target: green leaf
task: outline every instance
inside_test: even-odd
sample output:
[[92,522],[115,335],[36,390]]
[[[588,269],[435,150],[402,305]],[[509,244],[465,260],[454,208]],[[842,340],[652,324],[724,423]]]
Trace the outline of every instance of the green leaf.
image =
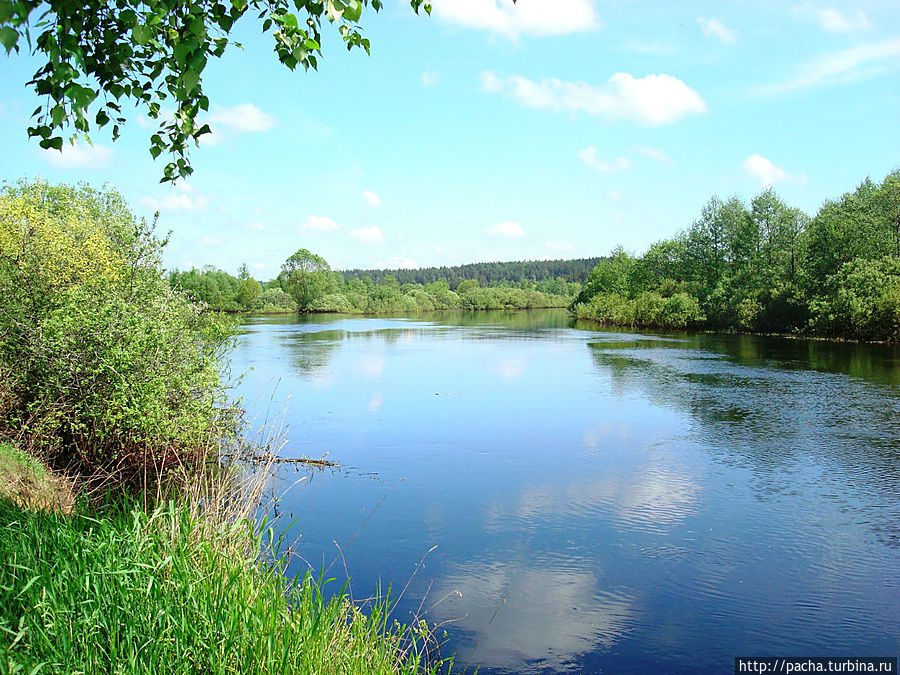
[[329,21],[334,22],[340,20],[343,13],[343,4],[338,1],[340,0],[328,0],[327,5],[326,13]]
[[18,50],[17,41],[18,43],[19,34],[15,29],[8,26],[0,27],[0,42],[6,49],[7,53],[9,53],[14,49]]
[[61,137],[55,137],[40,141],[39,146],[45,149],[55,149],[61,151],[63,141]]
[[65,93],[75,104],[77,108],[83,109],[88,107],[96,97],[97,92],[87,87],[82,86],[76,83],[72,83],[66,88]]
[[197,86],[200,79],[200,74],[193,70],[189,69],[183,73],[182,78],[186,92],[190,94]]
[[358,22],[361,16],[362,10],[362,4],[357,0],[350,0],[346,3],[346,7],[344,11],[344,18],[350,21]]
[[60,104],[58,104],[51,109],[51,117],[54,126],[60,126],[66,116],[64,107]]
[[132,34],[135,42],[139,45],[143,46],[149,43],[153,34],[152,28],[146,25],[140,24],[133,27]]

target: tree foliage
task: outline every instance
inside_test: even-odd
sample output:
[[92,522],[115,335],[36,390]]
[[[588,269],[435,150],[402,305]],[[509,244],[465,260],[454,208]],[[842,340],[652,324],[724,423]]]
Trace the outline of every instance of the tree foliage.
[[900,200],[900,171],[891,172],[880,184],[867,179],[854,191],[824,205],[813,219],[784,203],[772,189],[765,189],[747,205],[734,196],[725,202],[714,196],[702,207],[700,217],[674,238],[654,243],[642,257],[629,256],[620,247],[593,269],[572,308],[577,316],[620,325],[672,327],[698,326],[727,330],[812,333],[859,339],[900,339]]
[[[365,7],[381,10],[382,0],[215,0],[118,0],[114,3],[98,0],[0,0],[0,42],[9,54],[25,46],[43,62],[28,83],[43,101],[34,112],[28,136],[40,138],[41,148],[61,150],[65,132],[88,137],[94,130],[111,125],[113,139],[117,139],[126,120],[122,106],[133,102],[159,124],[150,138],[150,154],[155,158],[165,152],[172,158],[163,170],[163,182],[190,175],[189,146],[211,130],[201,119],[211,104],[203,89],[203,74],[211,59],[221,58],[229,47],[241,47],[228,37],[236,23],[248,14],[260,22],[263,31],[271,34],[277,59],[288,68],[316,68],[322,52],[323,25],[334,24],[348,50],[354,48],[371,49],[359,23]],[[409,0],[414,11],[430,11],[428,0]],[[172,115],[163,114],[164,105],[174,107]]]
[[160,267],[161,242],[152,236],[152,224],[135,219],[118,193],[34,182],[4,187],[0,193],[0,371],[5,379],[2,416],[5,433],[24,434],[42,451],[103,465],[137,459],[138,463],[179,464],[196,455],[231,427],[233,419],[224,413],[218,362],[228,331],[167,285]]
[[356,269],[343,271],[346,280],[370,278],[376,283],[389,274],[394,277],[402,284],[408,283],[427,284],[436,282],[442,279],[447,281],[451,289],[455,289],[464,280],[476,280],[483,286],[493,285],[505,282],[514,283],[552,281],[561,278],[568,283],[583,283],[592,268],[599,262],[600,258],[582,258],[584,259],[474,263],[450,267],[446,266],[425,268],[388,270],[372,269]]

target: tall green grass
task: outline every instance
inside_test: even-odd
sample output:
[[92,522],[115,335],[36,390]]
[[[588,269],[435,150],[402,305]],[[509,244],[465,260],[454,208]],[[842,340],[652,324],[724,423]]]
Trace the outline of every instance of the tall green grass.
[[305,576],[290,583],[281,575],[284,563],[260,564],[249,551],[259,551],[259,539],[247,525],[209,528],[189,510],[172,503],[151,512],[135,506],[71,515],[22,510],[5,499],[0,500],[0,673],[270,673],[363,674],[436,672],[441,664],[426,659],[427,631],[422,627],[407,628],[390,621],[387,603],[377,601],[364,614],[341,593],[329,601],[322,596],[321,581]]

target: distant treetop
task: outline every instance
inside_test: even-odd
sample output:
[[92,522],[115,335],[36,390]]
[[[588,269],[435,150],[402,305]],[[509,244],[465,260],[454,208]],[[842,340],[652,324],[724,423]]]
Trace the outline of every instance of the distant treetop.
[[370,277],[376,284],[387,275],[393,275],[400,284],[411,283],[427,284],[443,278],[447,280],[451,288],[455,289],[463,280],[476,280],[482,285],[491,285],[504,282],[517,283],[527,280],[537,282],[560,277],[569,282],[583,282],[594,267],[602,259],[595,257],[567,260],[521,261],[507,262],[474,263],[451,267],[444,266],[414,269],[379,270],[375,269],[367,270],[357,269],[342,271],[346,280]]

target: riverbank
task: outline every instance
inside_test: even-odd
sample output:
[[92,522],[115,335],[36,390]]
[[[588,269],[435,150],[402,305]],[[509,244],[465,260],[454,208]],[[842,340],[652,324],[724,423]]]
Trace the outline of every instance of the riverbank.
[[742,336],[766,338],[777,338],[801,341],[811,341],[831,343],[885,345],[900,345],[900,340],[894,339],[857,339],[839,336],[818,335],[797,331],[789,333],[781,332],[770,332],[746,330],[739,330],[732,328],[715,329],[702,326],[642,324],[633,323],[627,324],[589,316],[572,315],[577,325],[582,324],[593,327],[597,326],[603,328],[618,328],[628,331],[671,332],[710,335],[731,336]]
[[405,627],[390,620],[390,604],[383,598],[363,608],[353,604],[342,591],[325,601],[324,580],[309,575],[291,580],[282,576],[289,556],[266,541],[269,534],[251,517],[252,495],[240,489],[214,494],[207,490],[187,489],[161,506],[151,507],[127,496],[91,504],[71,499],[76,486],[8,444],[0,444],[0,558],[7,562],[0,570],[0,672],[258,673],[408,674],[437,671],[441,663],[428,660],[429,633],[424,626]]

